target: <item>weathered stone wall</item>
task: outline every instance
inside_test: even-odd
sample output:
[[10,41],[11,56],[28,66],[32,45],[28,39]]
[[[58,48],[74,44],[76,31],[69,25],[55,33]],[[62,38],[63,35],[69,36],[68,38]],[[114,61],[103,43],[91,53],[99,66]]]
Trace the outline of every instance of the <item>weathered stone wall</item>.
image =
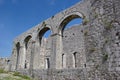
[[0,58],[0,69],[9,70],[10,66],[10,60],[7,58]]
[[[80,2],[73,6],[59,13],[44,21],[17,37],[14,41],[13,50],[11,60],[11,65],[12,63],[11,70],[15,70],[19,71],[24,74],[30,75],[30,76],[38,78],[42,80],[118,80],[120,79],[119,75],[120,65],[119,66],[120,60],[120,14],[120,0],[82,0],[84,1]],[[82,18],[83,20],[82,24],[73,27],[66,30],[64,30],[65,26],[72,20],[76,18]],[[51,30],[51,34],[49,38],[43,38],[44,33],[49,30]]]

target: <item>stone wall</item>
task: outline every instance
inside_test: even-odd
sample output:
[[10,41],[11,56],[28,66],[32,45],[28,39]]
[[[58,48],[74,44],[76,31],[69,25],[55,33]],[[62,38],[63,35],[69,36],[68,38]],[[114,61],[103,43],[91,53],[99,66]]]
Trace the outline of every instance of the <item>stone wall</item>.
[[6,58],[0,58],[0,69],[9,70],[10,68],[10,59]]
[[[11,65],[12,63],[11,70],[14,71],[18,71],[24,74],[43,80],[119,80],[120,72],[119,73],[120,67],[120,53],[120,19],[120,0],[82,0],[84,1],[80,2],[73,6],[59,13],[44,21],[27,31],[16,38],[15,38],[13,46],[13,50],[11,58]],[[66,30],[64,30],[65,26],[72,20],[76,18],[82,18],[83,20],[82,24],[73,27]],[[47,39],[43,37],[44,33],[49,30],[51,30],[51,35]]]

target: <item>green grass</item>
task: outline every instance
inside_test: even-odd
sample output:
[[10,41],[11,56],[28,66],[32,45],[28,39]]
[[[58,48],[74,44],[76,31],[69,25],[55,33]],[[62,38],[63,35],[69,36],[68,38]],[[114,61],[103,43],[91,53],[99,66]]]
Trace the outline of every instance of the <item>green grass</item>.
[[23,78],[24,79],[31,80],[30,77],[29,77],[25,75],[23,75],[18,72],[14,72],[13,76],[17,76]]
[[31,80],[31,78],[25,75],[23,75],[18,72],[9,72],[5,71],[2,69],[0,69],[0,80]]
[[8,72],[3,69],[0,69],[0,73],[6,73]]

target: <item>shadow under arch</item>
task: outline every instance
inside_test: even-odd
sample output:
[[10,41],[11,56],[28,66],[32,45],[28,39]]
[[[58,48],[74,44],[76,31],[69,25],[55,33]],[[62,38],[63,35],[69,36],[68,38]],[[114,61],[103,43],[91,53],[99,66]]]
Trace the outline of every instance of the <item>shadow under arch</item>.
[[16,69],[18,69],[20,58],[20,42],[17,42],[16,45],[16,52],[17,50],[16,59]]

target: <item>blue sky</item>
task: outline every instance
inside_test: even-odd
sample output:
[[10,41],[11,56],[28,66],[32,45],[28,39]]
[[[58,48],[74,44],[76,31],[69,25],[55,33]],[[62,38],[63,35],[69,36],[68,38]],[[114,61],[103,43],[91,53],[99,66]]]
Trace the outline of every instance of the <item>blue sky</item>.
[[13,42],[14,38],[24,32],[32,27],[33,27],[44,20],[48,18],[65,9],[75,4],[81,0],[0,0],[0,57],[9,57],[11,55]]

